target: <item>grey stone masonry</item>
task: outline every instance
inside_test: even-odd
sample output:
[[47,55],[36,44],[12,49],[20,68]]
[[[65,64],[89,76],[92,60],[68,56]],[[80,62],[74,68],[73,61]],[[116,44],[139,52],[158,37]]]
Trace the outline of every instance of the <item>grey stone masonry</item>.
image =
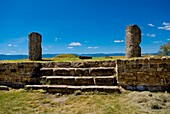
[[126,58],[137,57],[141,57],[141,47],[139,46],[141,42],[141,32],[140,28],[136,25],[129,25],[131,26],[127,26],[126,29]]
[[29,47],[29,60],[42,60],[42,46],[41,48],[42,37],[39,33],[35,32],[33,32],[28,35],[29,39],[29,45],[28,43]]

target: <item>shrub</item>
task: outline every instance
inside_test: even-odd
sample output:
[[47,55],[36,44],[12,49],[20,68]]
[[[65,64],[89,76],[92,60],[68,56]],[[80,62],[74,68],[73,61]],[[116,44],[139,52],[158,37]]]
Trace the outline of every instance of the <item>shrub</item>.
[[74,95],[81,95],[83,93],[79,90],[78,90],[74,92]]
[[159,50],[160,55],[166,56],[170,55],[170,42],[167,43],[162,45],[161,46]]

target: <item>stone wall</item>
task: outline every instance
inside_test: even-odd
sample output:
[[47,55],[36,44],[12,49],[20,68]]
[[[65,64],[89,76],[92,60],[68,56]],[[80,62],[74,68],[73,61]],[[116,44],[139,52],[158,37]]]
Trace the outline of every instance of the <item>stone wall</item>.
[[39,63],[26,62],[23,62],[19,63],[0,63],[0,85],[5,85],[10,86],[15,88],[19,88],[24,87],[25,84],[35,84],[39,83],[39,75],[40,77],[39,71],[41,67],[41,64]]
[[112,61],[97,61],[77,62],[28,62],[8,63],[0,63],[0,85],[7,85],[16,88],[24,87],[25,84],[40,84],[40,76],[41,78],[40,70],[42,67],[51,68],[55,67],[76,68],[81,68],[102,67],[114,67],[117,73],[118,81],[119,85],[126,89],[144,91],[142,90],[157,91],[163,91],[170,90],[170,58],[156,58],[158,59],[151,58],[141,59],[137,58],[139,59],[132,59]]
[[0,63],[0,85],[5,85],[10,86],[16,88],[21,88],[25,86],[23,85],[30,84],[40,84],[40,79],[41,75],[40,70],[42,67],[51,68],[65,67],[66,68],[79,68],[102,67],[116,67],[116,62],[114,61],[88,61],[86,62],[25,62],[7,63]]
[[144,91],[142,90],[157,91],[161,91],[170,90],[170,58],[158,58],[156,59],[152,58],[149,58],[145,59],[140,59],[122,60],[117,60],[117,74],[119,83],[123,88],[133,90],[137,90]]
[[42,67],[55,68],[53,67],[57,68],[59,67],[72,68],[83,68],[98,67],[116,67],[116,61],[85,61],[83,62],[41,62],[42,66]]

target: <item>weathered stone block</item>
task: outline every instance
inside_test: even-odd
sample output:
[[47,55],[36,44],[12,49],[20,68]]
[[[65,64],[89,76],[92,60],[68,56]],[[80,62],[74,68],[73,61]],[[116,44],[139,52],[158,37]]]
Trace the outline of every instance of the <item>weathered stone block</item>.
[[130,25],[132,26],[127,26],[126,29],[126,56],[127,58],[136,57],[141,57],[141,49],[139,45],[141,41],[141,32],[140,28],[136,25]]
[[69,73],[69,71],[74,69],[67,69],[61,68],[57,68],[55,69],[54,70],[54,75],[61,76],[69,76],[70,71]]
[[84,62],[71,62],[71,67],[76,68],[84,68]]
[[75,75],[78,76],[89,76],[89,69],[87,68],[78,68],[76,69],[75,70]]
[[160,72],[164,69],[162,68],[157,68],[157,71]]
[[76,91],[79,90],[81,91],[81,86],[68,86],[67,88],[67,92],[68,94],[72,94]]
[[80,77],[76,78],[76,85],[94,85],[94,81],[92,77]]
[[1,86],[0,84],[0,90],[5,90],[9,91],[9,88],[6,86]]
[[115,70],[111,67],[110,68],[108,67],[106,68],[94,68],[90,69],[90,75],[93,76],[110,76],[115,74]]
[[67,93],[67,87],[69,86],[63,85],[56,85],[58,86],[54,85],[53,86],[51,85],[47,87],[47,92],[52,93]]
[[42,76],[49,76],[52,75],[50,76],[54,75],[53,70],[54,69],[44,68],[42,70],[41,68],[41,72],[40,70]]
[[95,80],[95,84],[98,85],[103,85],[112,86],[116,86],[117,84],[117,80],[115,76],[115,78],[111,77],[110,78],[104,77],[98,77],[94,78]]
[[115,86],[98,86],[97,89],[97,91],[102,92],[112,93],[116,92],[121,93],[119,88]]
[[42,46],[41,48],[42,37],[39,33],[33,32],[31,33],[30,33],[28,37],[29,37],[29,45],[28,43],[29,47],[29,59],[32,60],[42,60]]
[[55,64],[55,68],[56,66],[59,67],[70,68],[71,64],[70,62],[58,62]]
[[55,85],[63,85],[63,79],[62,78],[58,78],[54,79],[53,77],[53,79],[47,78],[46,80],[46,84]]
[[101,66],[99,67],[116,67],[116,62],[114,61],[101,61]]
[[81,89],[82,92],[88,92],[97,91],[97,88],[94,86],[82,86]]
[[63,85],[75,85],[76,84],[75,79],[76,78],[68,78],[70,77],[67,78],[63,77]]
[[90,56],[79,56],[79,59],[92,59],[92,57]]

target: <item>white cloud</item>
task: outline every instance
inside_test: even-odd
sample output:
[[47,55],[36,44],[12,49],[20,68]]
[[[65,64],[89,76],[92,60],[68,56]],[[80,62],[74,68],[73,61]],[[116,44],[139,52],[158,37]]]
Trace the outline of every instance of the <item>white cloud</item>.
[[14,45],[12,44],[8,44],[9,47],[13,47],[11,46],[15,47],[19,46],[15,44]]
[[166,26],[162,27],[158,27],[158,29],[166,30],[170,30],[170,26]]
[[166,39],[169,40],[170,40],[170,38]]
[[146,34],[142,33],[141,36],[142,34],[142,36]]
[[148,26],[153,27],[155,26],[152,24],[148,24]]
[[73,49],[73,47],[68,47],[68,49]]
[[163,25],[168,26],[170,26],[170,23],[163,22]]
[[115,43],[120,43],[124,42],[124,40],[114,40]]
[[13,46],[11,45],[13,44],[8,44],[9,47]]
[[81,46],[81,43],[77,42],[71,42],[69,45],[70,47],[75,46]]
[[100,47],[95,47],[89,46],[88,49],[96,49]]
[[166,30],[170,30],[170,23],[163,22],[162,26],[163,24],[163,26],[157,28],[159,29]]
[[55,41],[58,41],[62,39],[63,38],[55,38]]
[[146,36],[151,37],[156,37],[156,34],[146,34]]
[[153,43],[157,44],[158,43],[163,43],[163,41],[154,41]]

